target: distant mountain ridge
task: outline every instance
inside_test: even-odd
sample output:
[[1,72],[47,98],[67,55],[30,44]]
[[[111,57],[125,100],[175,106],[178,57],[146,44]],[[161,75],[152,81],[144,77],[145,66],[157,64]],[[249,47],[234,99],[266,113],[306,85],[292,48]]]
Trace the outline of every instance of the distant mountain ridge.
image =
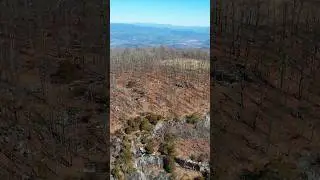
[[167,46],[177,48],[203,48],[207,49],[210,48],[210,32],[209,27],[197,27],[177,26],[161,24],[153,24],[137,23],[133,24],[119,23],[111,23],[110,29],[111,43],[111,48],[120,47],[142,47]]
[[133,25],[137,25],[147,27],[152,27],[167,28],[183,30],[188,30],[192,29],[193,31],[197,31],[208,32],[209,34],[210,28],[211,27],[197,26],[181,26],[168,24],[164,24],[148,23],[133,23]]

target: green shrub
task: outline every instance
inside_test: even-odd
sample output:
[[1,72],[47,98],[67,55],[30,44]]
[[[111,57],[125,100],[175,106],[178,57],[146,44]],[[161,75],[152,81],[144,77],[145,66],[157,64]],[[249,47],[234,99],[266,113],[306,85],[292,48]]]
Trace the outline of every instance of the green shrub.
[[122,153],[122,158],[124,163],[129,163],[132,159],[132,155],[130,149],[126,148],[125,148]]
[[142,118],[138,117],[137,118],[131,119],[127,121],[128,128],[129,127],[131,127],[133,131],[135,131],[139,130],[141,120],[140,119]]
[[147,154],[152,154],[154,151],[154,142],[151,140],[149,140],[146,145],[145,148]]
[[122,147],[119,160],[121,163],[119,164],[122,164],[122,172],[131,173],[135,171],[135,169],[133,165],[133,157],[131,151],[131,145],[128,139],[127,140],[125,136],[123,143],[123,149]]
[[172,173],[173,172],[175,168],[175,164],[174,157],[168,156],[167,155],[164,159],[164,170],[169,173]]
[[175,152],[175,148],[174,137],[172,134],[166,134],[164,138],[164,142],[161,145],[159,150],[161,154],[167,155],[174,156]]
[[135,117],[137,118],[127,120],[127,125],[125,129],[125,133],[127,134],[131,134],[131,133],[139,130],[140,129],[141,117]]
[[127,82],[126,87],[127,88],[132,88],[138,85],[137,84],[135,81],[130,80],[130,81]]
[[125,167],[126,170],[125,171],[126,173],[130,174],[136,171],[136,168],[135,170],[132,160],[131,162],[127,163]]
[[167,155],[174,154],[174,144],[172,143],[162,143],[159,149],[159,152],[164,155]]
[[176,116],[175,116],[171,119],[176,122],[180,121],[180,118]]
[[175,137],[171,134],[165,134],[164,141],[161,145],[159,150],[161,154],[162,154],[167,156],[164,158],[164,169],[167,171],[165,172],[172,173],[174,171],[175,165],[174,156],[175,158],[175,141],[174,143]]
[[186,116],[186,122],[190,124],[196,124],[200,119],[200,117],[198,115],[194,114]]
[[164,135],[164,141],[171,142],[173,142],[175,138],[175,136],[173,134],[169,133],[168,133]]
[[148,113],[145,117],[147,118],[145,119],[149,119],[148,120],[151,124],[156,125],[158,121],[162,120],[165,118],[163,116],[154,114],[152,113]]
[[202,153],[202,154],[199,155],[196,160],[199,162],[203,162],[208,159],[207,155]]
[[111,173],[116,179],[120,179],[121,177],[121,173],[122,175],[121,169],[119,165],[116,165],[114,169],[112,169]]
[[148,132],[152,131],[153,127],[153,125],[147,120],[149,119],[143,118],[141,120],[140,126],[140,130],[143,131],[147,131]]
[[195,159],[196,161],[196,158],[194,154],[191,154],[190,157],[190,159],[194,161]]
[[125,130],[126,135],[127,134],[130,134],[134,131],[132,127],[128,126],[130,127],[126,127]]
[[132,160],[131,145],[129,141],[124,141],[123,144],[123,148],[122,148],[120,156],[123,161],[125,164],[130,162]]

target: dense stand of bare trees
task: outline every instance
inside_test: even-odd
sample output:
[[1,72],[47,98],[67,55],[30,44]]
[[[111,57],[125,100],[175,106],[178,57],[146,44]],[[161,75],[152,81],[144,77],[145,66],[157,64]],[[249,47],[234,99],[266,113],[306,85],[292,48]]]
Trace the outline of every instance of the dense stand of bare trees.
[[[61,169],[80,165],[74,163],[74,159],[78,162],[85,163],[99,159],[104,162],[109,158],[104,156],[108,153],[105,137],[105,133],[101,127],[106,123],[104,118],[98,117],[101,113],[106,113],[107,92],[98,89],[107,89],[105,80],[108,62],[106,52],[107,47],[103,47],[105,39],[103,35],[104,28],[105,5],[98,1],[87,2],[83,1],[13,1],[2,1],[0,5],[0,88],[1,94],[0,99],[0,126],[4,131],[0,131],[0,152],[1,160],[0,165],[3,169],[0,173],[1,179],[45,179],[49,178],[58,179],[63,179],[66,174],[62,173]],[[90,119],[92,115],[97,115],[94,120]]]
[[[221,50],[224,54],[218,58],[220,61],[231,62],[243,65],[243,73],[254,79],[259,84],[258,89],[260,93],[256,106],[256,113],[250,126],[255,132],[257,125],[257,119],[269,119],[269,129],[267,133],[267,148],[273,143],[272,135],[274,131],[278,131],[274,125],[274,121],[282,121],[281,116],[277,118],[271,117],[267,117],[262,113],[262,109],[266,109],[266,103],[270,101],[275,102],[275,101],[283,107],[289,107],[288,99],[293,97],[299,102],[300,106],[308,102],[309,109],[313,109],[318,106],[316,100],[319,95],[319,85],[318,81],[320,61],[319,51],[320,15],[318,11],[320,5],[317,1],[301,0],[295,0],[291,1],[281,0],[242,0],[238,1],[232,0],[226,1],[218,1],[214,9],[215,14],[214,23],[214,30],[217,44],[212,46]],[[240,98],[238,112],[244,121],[250,121],[249,116],[241,116],[246,109],[247,100],[251,94],[249,93],[244,93],[249,85],[247,81],[241,81],[238,90]],[[300,114],[297,118],[309,117],[302,120],[308,125],[312,121],[311,133],[310,137],[305,137],[312,141],[316,123],[319,116],[314,113],[309,113],[297,110]],[[277,97],[272,97],[275,89],[278,93]],[[303,132],[300,136],[307,136]]]
[[[149,91],[148,87],[146,86],[147,82],[146,74],[151,74],[156,77],[158,76],[160,81],[166,81],[162,83],[173,85],[167,87],[168,93],[166,93],[169,102],[174,103],[173,108],[177,108],[179,107],[175,98],[178,86],[187,86],[186,83],[201,82],[205,82],[209,83],[209,54],[208,50],[194,49],[175,49],[164,47],[155,47],[153,48],[141,48],[111,49],[110,63],[111,67],[111,77],[110,81],[111,89],[115,89],[121,92],[121,89],[117,89],[116,84],[116,79],[123,74],[130,74],[135,81],[141,81],[139,87],[142,92],[141,93]],[[111,96],[111,104],[115,99]],[[188,101],[193,101],[193,98]]]

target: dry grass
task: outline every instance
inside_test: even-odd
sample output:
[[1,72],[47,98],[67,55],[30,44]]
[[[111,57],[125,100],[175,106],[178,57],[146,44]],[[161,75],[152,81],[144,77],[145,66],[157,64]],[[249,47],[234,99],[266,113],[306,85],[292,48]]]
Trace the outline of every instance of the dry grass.
[[[119,130],[123,129],[127,119],[137,116],[140,114],[149,112],[160,115],[168,119],[175,117],[183,117],[195,113],[203,115],[209,111],[209,57],[207,52],[196,50],[177,50],[160,47],[152,49],[127,49],[125,50],[113,49],[111,55],[111,111],[110,127],[111,135]],[[209,154],[209,141],[205,142],[200,142],[201,147],[193,147],[193,151],[205,151]],[[199,176],[198,172],[183,170],[178,168],[173,171],[178,173],[180,179],[185,172],[192,176]],[[154,147],[158,147],[162,142],[155,141]],[[180,153],[173,156],[186,155],[185,151]],[[196,139],[192,143],[198,143]],[[159,147],[153,150],[159,151]],[[182,144],[179,148],[184,147]]]
[[[180,51],[168,50],[164,50],[163,54],[168,54],[167,56],[160,59],[156,57],[157,52],[162,50],[158,48],[152,51],[147,49],[137,50],[130,49],[131,54],[127,55],[125,59],[121,59],[124,55],[118,52],[111,60],[111,65],[112,69],[111,80],[111,132],[114,132],[121,127],[122,122],[118,119],[135,116],[142,112],[153,112],[167,117],[177,115],[182,116],[196,112],[203,113],[209,111],[209,69],[202,67],[207,67],[208,62],[207,53],[203,52],[203,55],[199,57],[199,60],[183,57],[181,55],[174,55],[178,57],[174,61],[172,56]],[[197,72],[187,72],[191,68]],[[190,58],[192,56],[193,51],[190,51]],[[181,63],[178,60],[179,56],[180,56]],[[127,86],[129,82],[131,85]]]
[[161,63],[163,66],[176,68],[178,69],[182,69],[186,71],[190,70],[204,72],[209,72],[210,70],[210,65],[209,61],[193,59],[168,59],[170,60],[165,60],[161,61]]

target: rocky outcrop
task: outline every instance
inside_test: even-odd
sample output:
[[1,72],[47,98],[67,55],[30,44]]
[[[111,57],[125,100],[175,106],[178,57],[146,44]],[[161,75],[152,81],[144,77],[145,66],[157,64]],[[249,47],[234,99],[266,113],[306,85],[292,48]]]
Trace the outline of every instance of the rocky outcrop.
[[[131,151],[133,154],[134,159],[133,160],[136,171],[130,174],[125,175],[125,179],[140,180],[150,179],[161,180],[166,180],[170,179],[170,174],[166,173],[163,168],[164,164],[164,155],[147,154],[144,148],[138,145],[141,137],[139,136],[131,140]],[[187,139],[191,138],[194,139],[203,138],[209,140],[210,132],[210,115],[211,114],[207,113],[204,119],[199,121],[193,126],[186,123],[186,119],[182,119],[178,121],[159,121],[155,126],[152,133],[152,138],[158,138],[162,139],[164,134],[165,134],[169,131],[174,134],[175,134],[177,138]],[[201,172],[203,174],[209,174],[209,164],[204,162],[197,162],[187,159],[175,158],[176,163],[183,168]],[[115,155],[118,154],[121,148],[121,138],[112,137],[111,140],[112,144],[111,149],[112,154],[116,157]],[[109,178],[114,179],[114,176]]]
[[[170,178],[169,174],[163,171],[163,157],[160,155],[155,155],[145,154],[141,154],[143,155],[135,159],[135,167],[137,170],[138,171],[128,177],[128,179],[142,180],[146,179],[163,180],[169,180]],[[151,168],[155,168],[160,169],[160,172],[156,172],[152,170],[151,169]]]
[[175,158],[176,163],[177,163],[182,167],[186,169],[194,170],[195,171],[199,171],[203,173],[207,173],[210,172],[210,168],[208,163],[199,162],[193,161],[189,159],[187,159]]
[[176,138],[189,139],[196,139],[200,138],[209,139],[210,137],[210,117],[209,113],[205,116],[204,120],[200,120],[195,126],[195,128],[191,127],[186,124],[186,120],[184,119],[177,121],[159,122],[156,126],[153,132],[153,137],[158,137],[162,138],[165,133],[169,132],[175,134]]
[[143,156],[137,159],[136,162],[136,166],[142,169],[142,170],[151,166],[158,167],[158,168],[162,168],[163,166],[163,157],[159,155],[143,155]]
[[113,136],[112,135],[110,139],[111,143],[110,149],[110,153],[111,157],[110,155],[111,165],[114,161],[116,156],[120,153],[121,149],[121,145],[122,147],[121,143],[122,143],[120,138]]

